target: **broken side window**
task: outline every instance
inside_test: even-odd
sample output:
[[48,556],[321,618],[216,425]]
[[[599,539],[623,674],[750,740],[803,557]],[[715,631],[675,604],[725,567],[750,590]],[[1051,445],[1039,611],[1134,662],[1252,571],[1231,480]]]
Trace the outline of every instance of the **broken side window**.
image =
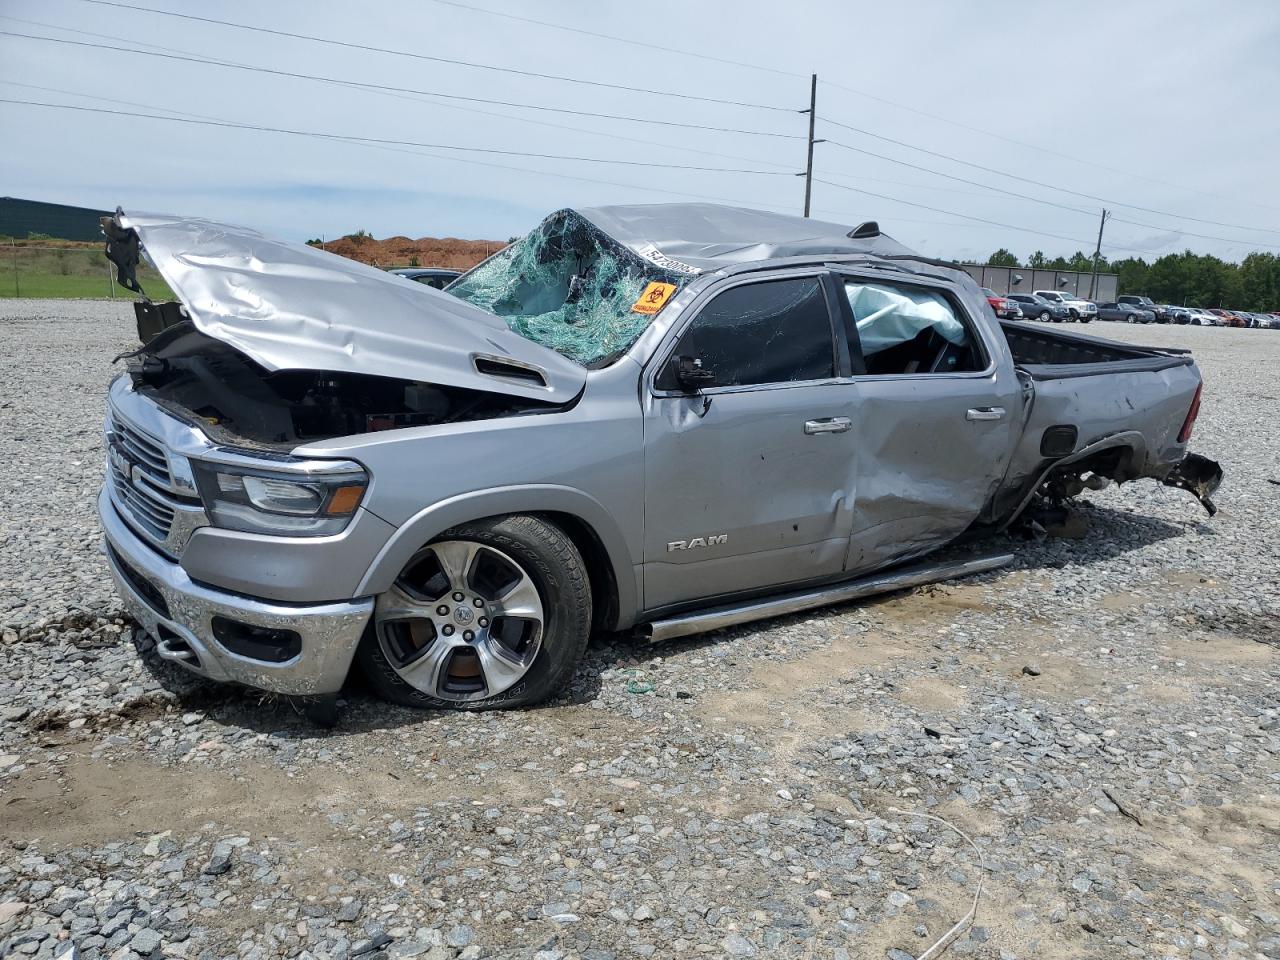
[[539,227],[451,284],[447,292],[501,317],[514,332],[586,366],[603,365],[630,347],[653,320],[660,308],[692,277],[653,265],[617,242],[572,210],[562,210],[548,217]]
[[974,348],[974,339],[945,296],[927,290],[880,283],[847,280],[844,286],[854,317],[860,349],[865,362],[867,373],[872,375],[952,372],[981,369],[980,356]]

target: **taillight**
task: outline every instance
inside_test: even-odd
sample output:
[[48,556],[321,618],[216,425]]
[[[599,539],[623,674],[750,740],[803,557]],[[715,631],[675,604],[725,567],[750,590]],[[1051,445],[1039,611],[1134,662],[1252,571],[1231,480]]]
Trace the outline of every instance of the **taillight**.
[[1190,407],[1177,439],[1179,443],[1186,443],[1191,437],[1195,422],[1199,413],[1203,388],[1203,382],[1197,388]]

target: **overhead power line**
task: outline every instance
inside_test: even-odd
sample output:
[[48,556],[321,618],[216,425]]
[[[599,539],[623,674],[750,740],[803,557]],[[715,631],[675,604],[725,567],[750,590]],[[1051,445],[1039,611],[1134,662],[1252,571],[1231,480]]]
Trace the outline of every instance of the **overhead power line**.
[[[891,157],[828,138],[825,142],[837,147],[957,182],[978,187],[999,194],[1091,217],[1095,217],[1095,211],[1060,203],[958,176]],[[1186,236],[1266,249],[1280,249],[1280,244],[1268,244],[1241,238],[1228,238],[1191,232],[1181,228],[1157,225],[1111,216],[1111,220],[1120,223],[1179,234]]]
[[822,120],[837,127],[958,164],[1011,179],[1090,200],[1163,216],[1179,220],[1260,232],[1280,233],[1278,230],[1204,219],[1141,206],[1070,189],[957,158],[910,143],[881,135],[868,130],[843,123],[827,116],[820,116]]
[[375,138],[343,133],[334,133],[198,118],[187,116],[167,116],[94,107],[5,98],[0,98],[0,103],[101,114],[144,119],[265,132],[313,138],[398,146],[410,146],[438,150],[450,150],[462,152],[614,165],[704,172],[735,173],[788,177],[793,174],[781,171],[670,164],[648,161],[605,158],[488,148],[387,138]]
[[[746,163],[753,163],[789,171],[794,169],[793,164],[783,164],[757,157],[747,157],[694,147],[646,137],[636,137],[541,119],[484,109],[473,105],[461,105],[430,99],[430,95],[403,94],[391,91],[373,90],[350,83],[343,84],[367,93],[392,98],[421,105],[429,105],[476,115],[490,116],[526,124],[573,132],[595,137],[642,145],[649,149],[657,147],[687,153]],[[50,23],[0,15],[0,19],[90,37],[134,43],[139,46],[201,58],[201,54],[188,50],[131,40],[125,37],[94,31],[87,31]],[[75,96],[90,96],[79,93],[18,83],[48,92],[65,93]],[[219,62],[244,67],[249,65],[220,58],[203,58]],[[107,101],[133,105],[138,105],[128,101]],[[180,112],[154,107],[165,112]]]
[[[703,51],[691,50],[608,34],[477,6],[455,0],[432,0],[438,4],[467,11],[620,43],[628,46],[657,50],[670,54],[801,79],[805,78],[807,74],[749,62],[713,56]],[[1207,191],[1199,190],[1157,178],[1110,166],[1095,160],[1078,157],[937,114],[853,87],[829,80],[821,80],[825,85],[936,121],[1047,154],[1152,183],[1207,196],[1222,196]],[[1242,227],[1263,232],[1279,232],[1262,228]],[[1232,224],[1214,223],[1219,226],[1237,226]]]
[[788,71],[761,64],[718,57],[699,51],[681,49],[665,43],[653,43],[630,37],[622,37],[598,32],[471,5],[453,0],[432,0],[436,3],[474,13],[478,13],[590,37],[622,43],[628,46],[654,50],[665,53],[696,58],[700,60],[745,68],[783,76],[807,78],[810,74]]
[[1066,153],[1041,145],[1017,139],[1013,137],[914,107],[864,90],[827,80],[821,80],[822,84],[935,121],[1042,153],[1148,182],[1206,196],[1222,196],[1210,192],[1188,187],[1158,178],[1121,169],[1086,158]]
[[723,105],[790,113],[795,113],[793,108],[722,98],[711,97],[683,92],[640,87],[549,73],[526,70],[494,64],[428,55],[412,51],[378,46],[230,21],[209,17],[108,0],[79,0],[85,3],[164,16],[286,38],[449,65],[514,75],[529,78],[543,79],[607,89]]
[[[791,209],[780,205],[739,198],[695,193],[664,187],[650,186],[616,181],[519,166],[470,157],[451,156],[438,154],[419,149],[358,141],[351,141],[339,136],[319,138],[359,147],[426,157],[452,163],[461,163],[471,166],[481,166],[568,181],[616,187],[631,190],[717,202],[783,211]],[[128,104],[130,101],[116,101],[100,97],[90,97],[99,100]],[[230,123],[234,122],[201,115],[194,115],[207,119]],[[147,105],[149,109],[165,110],[164,108]],[[178,119],[173,116],[160,119]],[[73,94],[79,96],[89,96],[82,94]]]
[[678,128],[792,140],[804,140],[802,135],[737,128],[718,127],[700,123],[687,123],[661,119],[604,113],[495,99],[444,93],[436,91],[351,80],[257,66],[244,65],[220,60],[67,39],[27,34],[14,31],[0,31],[0,35],[30,40],[89,48],[109,50],[162,59],[187,62],[359,88],[422,95],[463,102],[498,105],[530,110]]
[[[1082,248],[1087,247],[1087,242],[1078,239],[1031,228],[970,215],[874,192],[821,178],[815,177],[815,182],[888,201],[989,225],[1066,241],[1077,245]],[[1138,249],[1114,246],[1115,249]]]

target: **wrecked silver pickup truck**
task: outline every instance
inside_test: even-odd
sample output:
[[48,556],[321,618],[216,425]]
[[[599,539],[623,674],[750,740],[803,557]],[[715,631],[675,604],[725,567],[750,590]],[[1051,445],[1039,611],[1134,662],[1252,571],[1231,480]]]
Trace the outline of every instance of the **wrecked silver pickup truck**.
[[441,292],[321,251],[205,220],[120,214],[103,222],[122,283],[135,290],[139,254],[152,261],[181,302],[136,305],[144,343],[109,389],[108,476],[99,501],[107,556],[121,595],[164,657],[208,677],[326,701],[358,659],[375,691],[399,703],[472,709],[539,702],[566,686],[593,631],[635,628],[657,640],[992,568],[1009,556],[937,564],[918,560],[958,538],[1006,529],[1038,494],[1060,502],[1085,489],[1147,477],[1193,491],[1208,508],[1222,471],[1186,450],[1200,402],[1201,378],[1189,355],[998,322],[967,274],[913,254],[867,223],[859,228],[701,203],[563,210]]

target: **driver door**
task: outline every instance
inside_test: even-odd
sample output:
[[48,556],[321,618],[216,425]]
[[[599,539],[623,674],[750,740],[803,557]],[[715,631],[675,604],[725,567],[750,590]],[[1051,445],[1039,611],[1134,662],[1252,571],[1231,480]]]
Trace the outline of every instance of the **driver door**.
[[[644,600],[648,611],[840,574],[851,530],[856,451],[854,423],[858,387],[840,373],[848,366],[848,346],[833,324],[833,287],[823,271],[740,281],[718,291],[674,332],[646,381],[644,426],[645,466]],[[713,379],[697,387],[682,386],[677,373],[682,356],[686,367],[710,372]]]

